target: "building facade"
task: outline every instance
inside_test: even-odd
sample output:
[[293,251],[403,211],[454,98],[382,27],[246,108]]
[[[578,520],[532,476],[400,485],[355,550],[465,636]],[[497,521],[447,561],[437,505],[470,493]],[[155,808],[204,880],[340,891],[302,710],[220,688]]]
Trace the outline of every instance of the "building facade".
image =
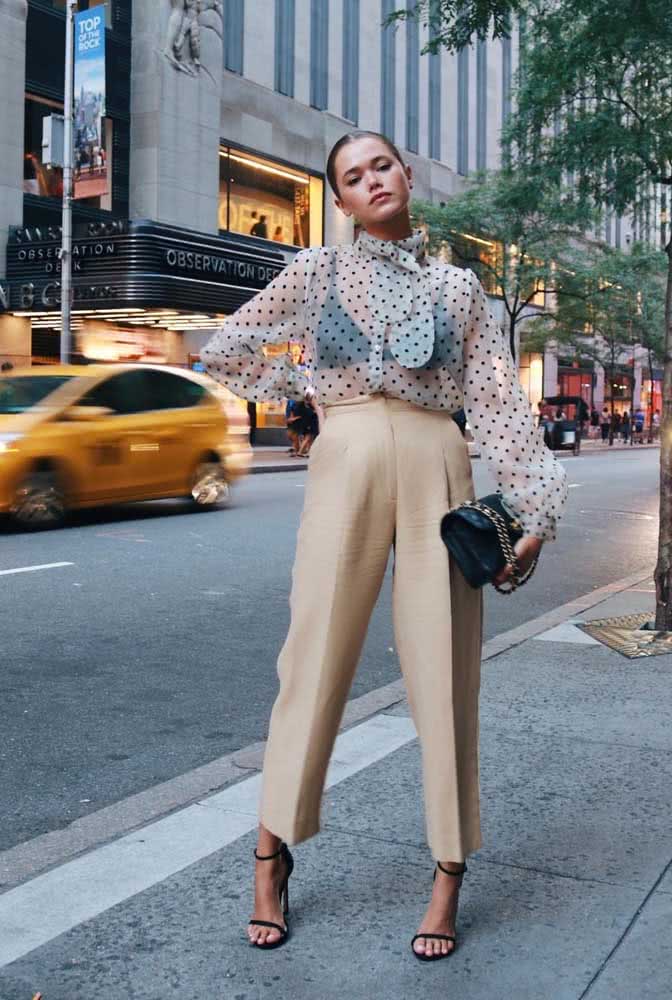
[[[147,360],[196,365],[200,349],[220,320],[272,279],[301,246],[351,241],[353,224],[336,210],[323,171],[332,143],[354,127],[384,132],[397,144],[414,171],[414,194],[438,202],[449,199],[475,170],[500,166],[500,131],[508,113],[517,58],[517,37],[480,43],[458,54],[421,55],[428,29],[412,19],[388,28],[384,20],[403,0],[214,0],[82,0],[78,9],[105,11],[107,58],[105,119],[76,172],[89,185],[75,203],[73,261],[75,351],[85,358],[101,360]],[[59,354],[61,170],[56,158],[45,161],[46,121],[63,112],[65,0],[4,0],[0,12],[4,98],[0,129],[0,359],[16,364],[54,362]],[[521,357],[521,375],[533,402],[557,390],[557,365],[553,357]],[[282,424],[281,409],[270,406],[260,413],[260,430]],[[105,167],[108,181],[98,189],[94,181]]]

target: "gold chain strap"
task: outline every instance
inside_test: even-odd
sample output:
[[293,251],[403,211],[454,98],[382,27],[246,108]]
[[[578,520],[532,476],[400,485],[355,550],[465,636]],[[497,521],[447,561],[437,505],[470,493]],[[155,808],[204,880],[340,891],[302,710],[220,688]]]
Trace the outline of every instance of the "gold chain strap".
[[512,569],[512,575],[508,582],[508,589],[493,582],[495,589],[501,594],[509,595],[529,580],[537,565],[538,557],[534,558],[533,562],[524,574],[520,574],[516,556],[512,546],[506,522],[502,516],[488,507],[476,501],[467,501],[462,505],[473,508],[483,514],[496,528],[499,540],[506,562]]

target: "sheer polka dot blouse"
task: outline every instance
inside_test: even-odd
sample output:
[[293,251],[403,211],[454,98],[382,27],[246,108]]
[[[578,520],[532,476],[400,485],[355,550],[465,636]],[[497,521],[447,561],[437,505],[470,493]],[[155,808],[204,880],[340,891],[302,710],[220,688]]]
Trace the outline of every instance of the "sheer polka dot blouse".
[[354,245],[304,249],[274,281],[229,318],[202,351],[202,359],[211,375],[238,395],[251,401],[302,397],[308,385],[306,376],[292,365],[289,355],[268,358],[263,348],[291,340],[300,343],[320,402],[331,402],[381,392],[427,408],[454,412],[464,407],[474,435],[506,500],[517,514],[527,533],[550,540],[555,537],[555,525],[566,498],[566,478],[563,468],[544,445],[540,432],[533,424],[529,403],[519,382],[507,340],[490,313],[487,297],[475,275],[425,256],[423,233],[417,232],[403,241],[381,241],[363,233]]

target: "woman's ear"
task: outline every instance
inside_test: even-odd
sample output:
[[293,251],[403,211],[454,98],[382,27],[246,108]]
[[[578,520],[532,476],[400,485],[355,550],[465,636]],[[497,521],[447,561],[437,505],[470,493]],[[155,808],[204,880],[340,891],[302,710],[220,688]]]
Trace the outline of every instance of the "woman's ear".
[[334,202],[337,208],[347,217],[351,217],[352,212],[347,209],[339,198],[335,198]]

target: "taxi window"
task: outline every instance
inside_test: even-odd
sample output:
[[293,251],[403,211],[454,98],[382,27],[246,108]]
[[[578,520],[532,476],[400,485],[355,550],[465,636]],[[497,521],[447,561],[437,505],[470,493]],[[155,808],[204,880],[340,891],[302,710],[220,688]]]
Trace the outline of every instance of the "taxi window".
[[151,371],[145,371],[145,375],[147,379],[147,390],[151,403],[150,409],[186,408],[199,404],[205,395],[206,389],[197,383],[169,372]]
[[66,382],[70,380],[71,376],[1,376],[0,381],[0,413],[7,414],[16,414],[23,413],[39,403]]
[[79,405],[100,406],[108,408],[117,414],[128,414],[172,408],[182,408],[198,405],[206,394],[206,388],[168,372],[137,370],[122,373],[113,377],[98,385],[79,401]]

